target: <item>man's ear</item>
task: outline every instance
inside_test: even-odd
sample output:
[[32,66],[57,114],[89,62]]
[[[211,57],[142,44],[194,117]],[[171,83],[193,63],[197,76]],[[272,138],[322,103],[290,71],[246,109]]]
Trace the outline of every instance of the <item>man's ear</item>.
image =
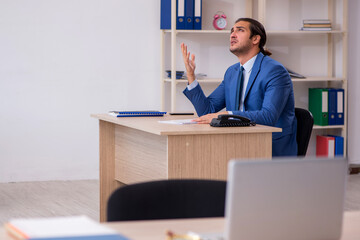
[[252,37],[252,41],[254,45],[258,45],[259,44],[261,39],[260,35],[255,35]]

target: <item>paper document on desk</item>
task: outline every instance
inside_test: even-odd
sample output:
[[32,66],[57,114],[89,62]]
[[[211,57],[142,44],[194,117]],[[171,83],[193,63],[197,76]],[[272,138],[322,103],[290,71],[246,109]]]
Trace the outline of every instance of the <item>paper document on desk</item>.
[[178,125],[189,124],[196,124],[198,123],[192,120],[194,119],[179,119],[175,120],[171,120],[163,121],[158,121],[159,123],[172,124]]
[[127,240],[129,239],[119,234],[114,230],[100,224],[91,219],[86,216],[73,216],[69,217],[36,218],[32,218],[24,219],[26,218],[13,219],[6,223],[5,227],[9,233],[17,239],[70,239],[86,239],[119,240]]

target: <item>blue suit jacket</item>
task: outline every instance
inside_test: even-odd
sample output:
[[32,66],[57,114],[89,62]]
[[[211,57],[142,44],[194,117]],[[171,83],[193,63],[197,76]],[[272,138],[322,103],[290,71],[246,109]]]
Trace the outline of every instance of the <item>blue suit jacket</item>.
[[186,88],[184,91],[185,96],[192,102],[199,116],[220,111],[224,108],[228,111],[232,111],[234,114],[246,117],[259,124],[278,127],[283,129],[281,133],[273,133],[273,147],[272,145],[273,156],[288,156],[297,155],[297,148],[296,135],[297,123],[295,118],[293,85],[290,77],[286,69],[278,62],[264,55],[260,52],[257,56],[251,72],[244,99],[244,112],[235,109],[236,90],[240,67],[239,63],[233,65],[228,68],[221,84],[207,98],[199,85],[190,91]]

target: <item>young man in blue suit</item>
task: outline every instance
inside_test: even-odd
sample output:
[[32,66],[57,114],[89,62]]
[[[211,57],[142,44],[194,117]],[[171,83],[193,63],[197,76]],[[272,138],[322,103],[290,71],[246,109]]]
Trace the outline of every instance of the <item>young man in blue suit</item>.
[[[259,124],[278,127],[283,129],[281,133],[273,133],[272,139],[273,144],[272,149],[273,156],[288,156],[297,155],[297,149],[296,134],[297,124],[295,116],[293,87],[291,79],[286,69],[278,62],[270,58],[271,53],[263,49],[266,42],[266,33],[262,24],[255,20],[250,18],[240,18],[235,23],[231,30],[230,41],[230,51],[239,58],[239,62],[229,67],[225,73],[222,83],[207,98],[195,78],[195,56],[187,51],[187,46],[182,43],[181,48],[188,78],[188,85],[184,92],[185,96],[191,101],[200,117],[195,120],[199,123],[209,123],[220,114],[233,114],[246,117]],[[224,107],[226,111],[220,112]]]

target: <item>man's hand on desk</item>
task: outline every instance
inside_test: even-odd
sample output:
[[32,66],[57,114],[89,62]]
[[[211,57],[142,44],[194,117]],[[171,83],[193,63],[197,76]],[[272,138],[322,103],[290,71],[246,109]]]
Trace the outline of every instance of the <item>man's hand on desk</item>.
[[218,116],[219,115],[224,114],[228,114],[228,112],[226,111],[223,112],[213,113],[205,115],[202,116],[193,120],[194,121],[200,124],[210,124],[210,123],[213,118],[217,118]]

